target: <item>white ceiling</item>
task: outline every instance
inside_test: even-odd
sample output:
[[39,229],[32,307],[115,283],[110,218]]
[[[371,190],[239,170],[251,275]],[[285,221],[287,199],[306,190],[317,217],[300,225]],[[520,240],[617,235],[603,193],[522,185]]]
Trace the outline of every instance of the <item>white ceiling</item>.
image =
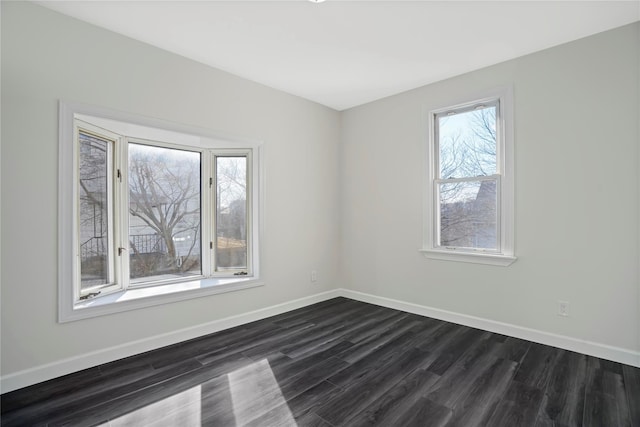
[[470,71],[640,20],[640,1],[352,1],[330,0],[317,4],[306,0],[264,1],[43,1],[37,3],[54,10],[268,86],[341,110]]

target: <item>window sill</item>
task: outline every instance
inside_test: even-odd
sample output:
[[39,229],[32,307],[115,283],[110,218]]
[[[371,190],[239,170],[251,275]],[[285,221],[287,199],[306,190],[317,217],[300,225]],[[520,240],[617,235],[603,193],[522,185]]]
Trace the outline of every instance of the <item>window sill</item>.
[[109,294],[74,304],[72,310],[66,313],[61,312],[60,319],[61,323],[152,306],[175,302],[200,297],[262,286],[264,283],[253,277],[247,278],[215,278],[201,279],[178,283],[139,288],[135,288]]
[[438,260],[463,262],[499,266],[508,266],[517,260],[517,257],[497,254],[466,252],[457,252],[432,249],[421,249],[420,251],[426,258]]

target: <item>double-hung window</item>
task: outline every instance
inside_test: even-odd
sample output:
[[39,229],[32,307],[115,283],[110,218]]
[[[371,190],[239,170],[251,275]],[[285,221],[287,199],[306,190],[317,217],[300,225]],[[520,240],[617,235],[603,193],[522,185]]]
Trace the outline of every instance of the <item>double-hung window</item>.
[[508,265],[514,261],[513,220],[513,148],[511,125],[511,109],[509,93],[505,91],[495,95],[431,111],[429,115],[429,156],[425,211],[425,239],[423,253],[429,258],[501,265]]
[[60,169],[61,272],[60,279],[60,320],[64,321],[258,285],[259,191],[260,143],[227,140],[139,123],[145,120],[128,117],[131,121],[115,120],[106,113],[102,116],[78,112],[78,108],[62,103],[61,114]]

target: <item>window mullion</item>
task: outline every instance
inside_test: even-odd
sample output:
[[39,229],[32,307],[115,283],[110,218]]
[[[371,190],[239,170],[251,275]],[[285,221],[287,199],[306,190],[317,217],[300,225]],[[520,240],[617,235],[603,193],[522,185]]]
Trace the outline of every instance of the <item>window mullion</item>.
[[214,209],[212,209],[212,194],[215,183],[213,179],[212,160],[212,154],[210,150],[206,150],[202,152],[201,165],[202,170],[201,177],[201,252],[202,274],[206,277],[211,277],[213,271],[212,246],[213,221],[212,221]]
[[108,263],[108,282],[111,284],[116,284],[120,282],[117,275],[118,269],[116,265],[118,263],[117,254],[113,251],[117,246],[117,230],[116,226],[117,222],[117,218],[115,201],[117,200],[116,190],[118,186],[117,181],[117,169],[118,165],[117,158],[117,139],[113,146],[109,145],[107,150],[108,166],[107,170],[110,175],[107,176],[107,207],[108,205],[107,215],[108,233],[107,238],[108,242],[107,246],[111,249],[108,253],[109,262]]
[[115,213],[117,239],[115,256],[117,264],[118,279],[122,290],[129,287],[130,278],[129,269],[130,265],[129,242],[129,212],[128,163],[128,138],[122,136],[117,143],[116,156],[117,160],[115,181],[117,190],[116,194]]
[[218,167],[217,163],[219,154],[215,149],[211,154],[211,184],[210,189],[211,201],[210,205],[211,209],[210,255],[211,265],[211,275],[215,276],[219,275],[218,266],[218,210],[219,208]]

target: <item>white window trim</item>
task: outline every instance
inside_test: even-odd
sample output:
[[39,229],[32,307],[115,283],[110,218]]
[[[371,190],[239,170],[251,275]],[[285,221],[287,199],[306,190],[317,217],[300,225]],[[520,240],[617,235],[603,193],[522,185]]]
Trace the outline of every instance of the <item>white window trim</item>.
[[[262,142],[215,133],[205,129],[196,128],[78,103],[59,101],[59,113],[58,244],[58,321],[62,323],[135,309],[250,288],[263,285],[260,274],[260,251],[263,234],[264,175]],[[135,287],[110,293],[100,297],[76,302],[74,285],[77,281],[77,243],[74,216],[77,190],[76,175],[76,152],[74,120],[77,115],[92,116],[193,137],[188,145],[206,150],[217,150],[228,149],[234,152],[251,151],[251,165],[249,173],[253,184],[249,202],[252,209],[250,224],[252,231],[251,245],[252,277],[199,277],[177,283],[169,283],[146,287]]]
[[126,290],[112,293],[100,297],[82,301],[73,305],[73,309],[62,318],[63,313],[60,312],[60,323],[67,322],[148,307],[229,292],[263,286],[264,284],[260,279],[252,278],[203,278],[190,281],[143,287],[133,287]]
[[[514,170],[513,90],[509,87],[501,87],[437,108],[425,108],[428,130],[428,141],[423,159],[425,159],[423,186],[423,210],[424,214],[423,233],[423,247],[419,250],[426,258],[438,260],[463,262],[502,266],[508,266],[517,260],[515,253],[515,237],[514,226],[515,210],[514,183],[515,179]],[[434,119],[436,114],[473,105],[496,100],[500,101],[500,112],[497,125],[502,136],[498,144],[497,151],[502,169],[499,177],[501,190],[498,196],[500,225],[499,233],[500,237],[500,252],[476,250],[466,250],[459,248],[444,248],[437,245],[437,225],[438,217],[435,211],[436,207],[434,183],[437,177],[437,162],[435,126]]]

